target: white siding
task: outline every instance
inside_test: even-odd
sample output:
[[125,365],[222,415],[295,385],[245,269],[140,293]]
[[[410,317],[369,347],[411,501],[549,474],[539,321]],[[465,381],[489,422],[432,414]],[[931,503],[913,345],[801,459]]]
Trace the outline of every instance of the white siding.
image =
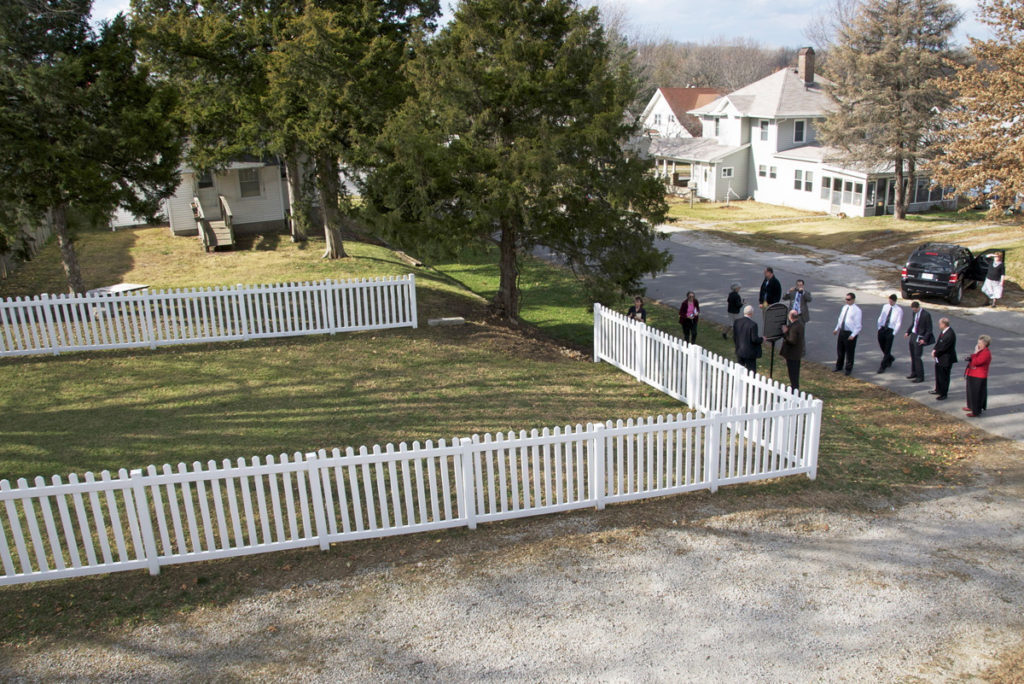
[[659,89],[655,94],[649,104],[647,113],[643,121],[644,129],[657,130],[660,137],[692,137],[688,130],[679,122],[664,96]]
[[165,201],[165,209],[171,230],[174,235],[194,235],[198,233],[191,205],[191,201],[194,194],[194,175],[191,171],[182,172],[180,183],[174,194]]
[[263,166],[259,169],[260,189],[260,196],[241,198],[238,171],[234,169],[216,175],[216,185],[218,192],[226,198],[232,211],[235,225],[284,219],[282,189],[279,166]]

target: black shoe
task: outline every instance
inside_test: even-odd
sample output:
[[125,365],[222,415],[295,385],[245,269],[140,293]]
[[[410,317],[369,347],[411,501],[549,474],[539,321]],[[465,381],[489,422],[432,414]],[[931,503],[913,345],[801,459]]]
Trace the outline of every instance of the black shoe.
[[839,372],[843,370],[842,368],[834,368],[832,372]]
[[846,369],[844,374],[848,376],[851,375],[852,369]]
[[876,374],[879,374],[884,373],[885,369],[885,366],[880,366],[876,372]]
[[725,339],[727,339],[727,333],[723,332],[722,334],[722,338]]
[[934,398],[939,401],[948,399],[947,395],[939,395]]
[[917,377],[914,375],[910,375],[906,376],[906,379],[914,380]]
[[924,379],[922,378],[916,378],[916,377],[910,381],[913,383],[920,383],[924,382]]

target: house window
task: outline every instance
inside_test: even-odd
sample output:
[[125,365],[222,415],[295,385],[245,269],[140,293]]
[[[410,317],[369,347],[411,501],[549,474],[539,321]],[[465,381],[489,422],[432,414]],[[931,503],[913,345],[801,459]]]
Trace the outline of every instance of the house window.
[[717,138],[720,134],[720,119],[716,118],[714,124],[714,134]]
[[654,124],[659,126],[662,122],[662,116],[659,112],[654,115]]
[[733,167],[723,167],[722,170],[722,174],[721,174],[723,178],[729,178],[733,177]]
[[804,190],[810,193],[813,189],[813,172],[809,171],[805,172],[804,185]]
[[676,121],[675,116],[670,114],[669,116],[668,114],[668,122],[671,123],[675,123]]
[[258,169],[253,168],[251,169],[240,169],[238,173],[239,177],[240,197],[244,198],[251,197],[260,197],[260,187]]
[[875,187],[876,187],[874,182],[869,182],[867,186],[867,190],[866,205],[873,205],[875,201]]
[[863,206],[863,183],[855,183],[854,186],[853,198],[852,203],[856,206]]
[[759,177],[766,177],[767,175],[767,167],[764,165],[759,165],[758,169],[758,173]]
[[794,142],[804,142],[805,138],[805,124],[806,122],[802,120],[799,120],[794,123]]
[[769,169],[769,175],[771,179],[777,178],[777,167],[773,166],[772,165]]
[[830,193],[831,178],[823,175],[820,196],[821,199],[829,199]]
[[845,181],[843,188],[842,202],[848,204],[852,203],[853,185],[853,181]]
[[929,200],[933,202],[940,201],[943,195],[941,187],[936,185],[930,190]]
[[768,128],[769,124],[768,120],[760,120],[760,141],[768,141]]
[[801,191],[803,183],[803,170],[795,170],[794,175],[794,188]]
[[929,194],[929,181],[926,179],[918,179],[916,183],[916,202],[927,202]]
[[198,176],[197,183],[199,189],[209,188],[214,186],[212,172],[207,171]]

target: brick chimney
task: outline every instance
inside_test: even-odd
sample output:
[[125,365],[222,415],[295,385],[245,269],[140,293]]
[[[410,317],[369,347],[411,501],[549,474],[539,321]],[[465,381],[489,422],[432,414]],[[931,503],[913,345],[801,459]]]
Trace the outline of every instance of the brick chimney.
[[797,73],[806,84],[810,84],[814,82],[814,60],[815,54],[813,48],[809,47],[804,47],[799,50],[798,57]]

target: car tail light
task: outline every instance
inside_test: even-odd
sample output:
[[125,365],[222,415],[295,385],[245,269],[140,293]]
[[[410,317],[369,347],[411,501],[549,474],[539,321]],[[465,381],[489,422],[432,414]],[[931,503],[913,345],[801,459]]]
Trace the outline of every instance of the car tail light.
[[958,273],[954,273],[950,275],[949,279],[949,283],[950,285],[954,285],[957,283],[958,279]]
[[908,276],[908,272],[906,267],[903,267],[901,271],[901,278],[902,280],[906,280]]

